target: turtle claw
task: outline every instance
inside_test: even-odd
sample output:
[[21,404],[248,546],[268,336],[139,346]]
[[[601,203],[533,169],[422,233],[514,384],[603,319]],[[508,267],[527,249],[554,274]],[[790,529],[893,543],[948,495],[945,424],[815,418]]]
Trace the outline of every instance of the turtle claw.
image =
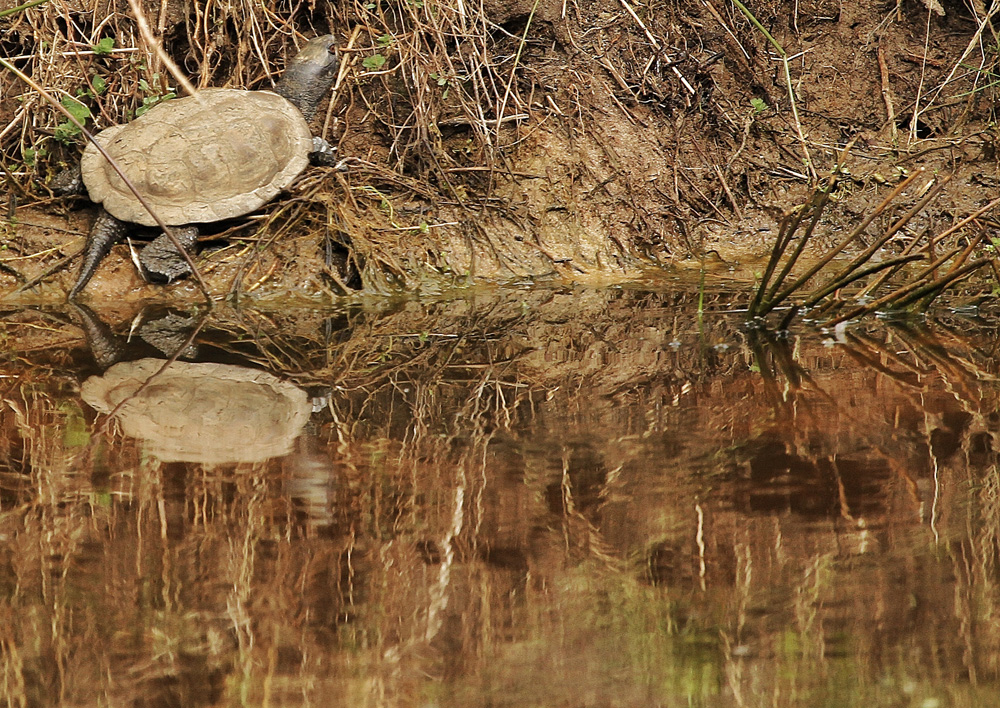
[[85,194],[84,184],[80,164],[75,165],[55,174],[49,182],[49,186],[56,195],[63,196],[78,195]]

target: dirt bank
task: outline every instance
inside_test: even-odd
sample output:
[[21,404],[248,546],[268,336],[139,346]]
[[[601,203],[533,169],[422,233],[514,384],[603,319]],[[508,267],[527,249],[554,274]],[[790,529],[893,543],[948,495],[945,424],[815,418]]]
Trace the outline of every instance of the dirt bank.
[[[843,178],[822,226],[833,237],[873,209],[902,177],[924,168],[928,173],[872,226],[888,224],[914,201],[934,175],[956,174],[938,200],[909,225],[912,230],[939,231],[993,198],[997,182],[992,77],[994,57],[978,41],[987,18],[973,16],[963,3],[766,2],[747,2],[748,15],[730,2],[588,0],[566,3],[319,4],[293,11],[272,4],[185,8],[171,4],[146,7],[154,34],[195,85],[267,88],[301,38],[329,31],[342,38],[344,70],[329,106],[315,125],[349,160],[346,173],[313,167],[281,201],[246,221],[214,228],[200,264],[212,293],[314,299],[357,289],[437,289],[478,279],[553,278],[607,282],[631,279],[648,267],[671,265],[751,266],[768,249],[780,216],[804,201],[853,138]],[[94,210],[46,196],[45,181],[80,154],[80,138],[55,139],[64,119],[8,72],[0,76],[3,156],[10,220],[2,228],[4,254],[0,288],[5,294],[41,279],[14,299],[63,299],[77,266],[63,262],[80,249]],[[0,20],[2,53],[56,96],[75,95],[91,110],[90,125],[99,128],[123,121],[176,82],[140,35],[131,13],[43,5]],[[196,298],[194,285],[143,286],[123,244],[108,258],[85,296],[94,299]],[[789,57],[787,79],[778,47]]]

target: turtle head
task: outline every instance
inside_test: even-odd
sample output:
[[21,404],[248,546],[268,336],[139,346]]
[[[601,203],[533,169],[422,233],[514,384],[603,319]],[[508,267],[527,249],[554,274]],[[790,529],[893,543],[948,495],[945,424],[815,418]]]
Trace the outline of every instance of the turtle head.
[[332,35],[326,35],[310,40],[289,63],[282,78],[275,88],[275,92],[289,100],[300,110],[307,121],[312,119],[323,97],[335,81],[339,67],[339,55],[336,49],[336,38]]

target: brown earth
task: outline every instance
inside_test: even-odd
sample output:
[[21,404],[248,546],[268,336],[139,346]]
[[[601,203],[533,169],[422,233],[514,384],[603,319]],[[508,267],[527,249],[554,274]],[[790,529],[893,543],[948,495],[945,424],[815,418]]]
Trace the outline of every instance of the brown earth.
[[[992,79],[995,53],[983,48],[991,25],[959,2],[750,1],[747,8],[786,53],[796,100],[793,113],[779,56],[765,34],[730,2],[591,0],[564,4],[546,1],[479,4],[464,16],[449,5],[372,10],[370,6],[321,6],[311,15],[290,15],[284,21],[308,36],[327,30],[344,37],[348,68],[329,108],[323,130],[351,161],[345,174],[315,167],[266,215],[228,230],[200,262],[212,295],[238,294],[284,301],[321,299],[351,290],[436,290],[473,281],[536,278],[592,282],[623,282],[663,266],[729,268],[746,278],[768,249],[781,216],[806,200],[852,138],[844,163],[846,170],[822,224],[828,243],[872,210],[905,175],[927,171],[871,228],[884,227],[911,205],[933,178],[955,175],[938,200],[910,223],[910,232],[938,232],[989,201],[997,183]],[[47,177],[74,160],[80,148],[50,138],[61,118],[7,73],[2,78],[2,153],[9,196],[0,289],[10,301],[62,300],[76,270],[64,259],[80,250],[94,210],[44,196]],[[124,119],[140,100],[135,77],[149,76],[157,61],[135,62],[146,51],[126,13],[66,12],[42,6],[0,21],[3,52],[52,91],[77,87],[102,71],[113,88],[92,103],[97,128]],[[165,48],[200,84],[267,87],[254,46],[221,29],[207,42],[180,7],[156,5],[154,17]],[[197,299],[198,290],[190,281],[166,287],[143,285],[123,244],[109,257],[83,297],[93,300]],[[104,20],[120,47],[138,47],[134,54],[60,64],[44,51],[67,47],[67,35],[86,43],[99,38],[78,28]],[[267,34],[273,74],[293,45]],[[32,167],[24,165],[27,147],[47,151]],[[468,21],[468,32],[457,38],[446,31]],[[381,67],[361,63],[375,55],[387,58]]]

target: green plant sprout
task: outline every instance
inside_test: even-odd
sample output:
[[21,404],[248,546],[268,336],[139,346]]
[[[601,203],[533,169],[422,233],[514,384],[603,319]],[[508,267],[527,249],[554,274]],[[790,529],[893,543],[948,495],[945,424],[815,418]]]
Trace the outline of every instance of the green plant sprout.
[[92,49],[96,55],[109,55],[113,51],[115,44],[115,39],[111,37],[104,37],[96,44],[92,45]]
[[[85,123],[92,115],[89,107],[75,98],[64,94],[60,101],[61,105],[81,124]],[[71,142],[75,138],[81,133],[80,128],[74,123],[67,120],[57,125],[54,131],[54,137],[59,141],[65,143]]]
[[363,67],[369,70],[380,70],[387,60],[382,54],[376,54],[365,58],[362,62]]
[[147,94],[143,99],[142,105],[137,108],[135,112],[136,119],[158,104],[174,98],[176,94],[170,87],[162,86],[161,78],[159,73],[153,74],[153,83],[152,87],[145,79],[140,79],[139,84],[140,89]]

